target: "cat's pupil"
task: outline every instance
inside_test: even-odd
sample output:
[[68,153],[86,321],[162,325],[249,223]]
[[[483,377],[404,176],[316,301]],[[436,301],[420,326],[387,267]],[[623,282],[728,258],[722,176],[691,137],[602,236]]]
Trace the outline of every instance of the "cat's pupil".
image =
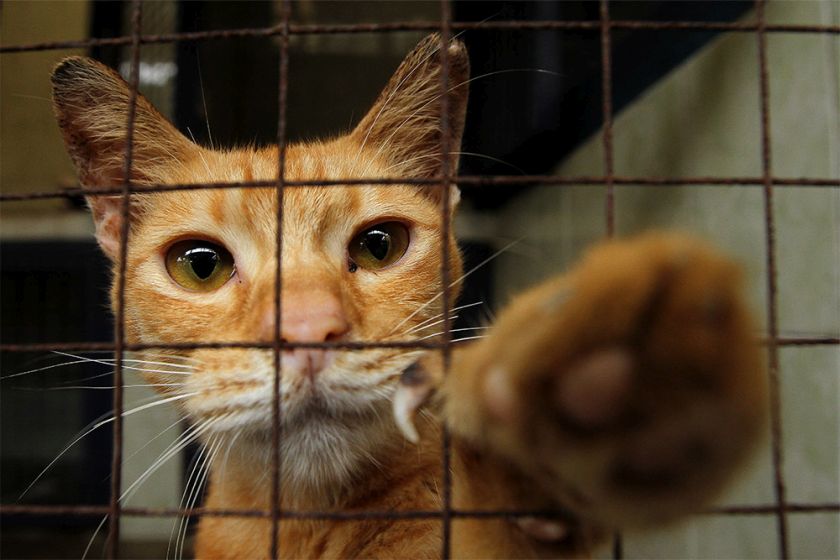
[[371,230],[364,236],[364,244],[370,253],[372,255],[378,260],[384,260],[388,254],[390,246],[390,236],[388,233],[378,230]]
[[187,259],[192,270],[197,277],[202,280],[209,278],[219,264],[220,258],[216,251],[208,247],[198,247],[188,251],[184,256]]

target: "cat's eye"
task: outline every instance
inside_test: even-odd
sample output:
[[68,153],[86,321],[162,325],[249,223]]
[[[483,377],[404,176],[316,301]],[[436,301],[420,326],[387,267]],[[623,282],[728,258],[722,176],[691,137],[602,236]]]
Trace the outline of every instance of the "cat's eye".
[[399,222],[391,221],[374,225],[357,234],[349,244],[348,251],[351,263],[365,269],[376,270],[384,268],[400,259],[406,252],[409,242],[409,233],[407,227]]
[[234,272],[234,261],[230,252],[220,245],[204,240],[185,240],[176,243],[169,248],[165,259],[167,271],[173,280],[185,289],[206,292],[220,288],[230,279]]

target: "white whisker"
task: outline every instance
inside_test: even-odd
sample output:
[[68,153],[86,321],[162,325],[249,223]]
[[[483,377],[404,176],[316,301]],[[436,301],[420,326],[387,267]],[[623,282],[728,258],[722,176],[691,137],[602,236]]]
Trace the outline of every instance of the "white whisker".
[[[468,156],[481,158],[505,165],[515,170],[521,174],[526,175],[524,170],[508,162],[495,157],[484,154],[470,152],[454,151],[449,153],[449,155]],[[412,162],[427,159],[435,159],[440,158],[440,154],[426,154],[406,159],[385,168],[382,172],[387,172],[392,169],[401,167]]]
[[2,380],[4,380],[21,376],[48,370],[56,368],[69,366],[87,362],[90,361],[87,359],[83,359],[79,360],[60,363],[29,370],[9,375],[2,377]]
[[[167,358],[168,359],[175,359],[195,363],[200,365],[206,363],[203,361],[195,358],[172,354],[158,354],[150,353],[146,351],[136,352],[138,354],[147,357],[161,359]],[[82,355],[87,354],[113,354],[113,350],[98,350],[94,351],[77,352]],[[131,351],[127,351],[127,355],[133,355],[136,353]]]
[[[191,509],[194,505],[200,491],[201,486],[206,477],[208,471],[207,467],[212,456],[214,456],[218,448],[221,438],[209,441],[207,445],[202,447],[192,467],[179,508],[184,509]],[[189,515],[182,515],[175,536],[176,537],[174,554],[176,559],[182,557],[183,552],[182,533],[184,540],[188,526]],[[170,547],[173,534],[170,534]],[[169,557],[169,547],[168,545],[167,558]]]
[[73,383],[79,383],[92,380],[110,376],[114,375],[115,371],[111,369],[111,371],[96,375],[82,378],[81,379],[71,380],[63,383],[60,385],[67,385]]
[[167,432],[176,426],[178,426],[183,420],[183,418],[180,418],[159,433],[159,434],[154,437],[150,439],[142,446],[135,450],[129,455],[123,458],[123,465],[156,440],[161,437]]
[[208,137],[211,149],[214,149],[214,145],[211,132],[209,120],[209,115],[207,107],[204,88],[201,69],[200,60],[198,50],[196,50],[196,53],[199,81],[203,107],[204,111]]
[[[364,138],[357,153],[355,160],[358,161],[361,154],[377,121],[393,98],[399,91],[409,78],[425,63],[441,49],[439,45],[416,64],[403,78],[395,87],[391,92],[382,105],[369,126]],[[453,36],[452,39],[456,39],[462,35],[467,30],[464,30]]]
[[[116,388],[115,386],[95,386],[69,385],[71,386],[66,386],[46,388],[31,388],[31,390],[44,391],[82,390],[112,390]],[[135,388],[166,387],[181,387],[187,384],[184,383],[171,383],[167,384],[129,384],[121,386],[126,389]]]
[[[185,484],[184,490],[178,508],[184,509],[190,493],[192,483],[201,462],[205,454],[209,449],[205,446],[201,446],[197,455],[193,460],[189,475]],[[181,526],[187,516],[183,515],[178,517],[173,523],[166,554],[166,558],[169,560],[173,537],[175,537],[175,557],[177,558],[178,539],[180,535]]]
[[[98,422],[72,441],[46,466],[24,490],[19,496],[18,500],[22,499],[27,492],[32,488],[53,465],[77,443],[82,439],[97,429],[114,421],[116,417],[114,416]],[[188,393],[186,394],[173,396],[140,406],[124,412],[120,416],[125,417],[166,403],[196,395],[198,393]]]
[[193,435],[197,437],[197,432],[188,430],[179,435],[179,436],[165,448],[145,471],[132,483],[123,491],[119,499],[123,505],[127,505],[141,485],[157,471],[162,465],[189,445],[194,439]]
[[218,480],[223,483],[225,476],[226,469],[230,456],[231,451],[235,443],[238,438],[243,432],[241,431],[237,431],[233,438],[230,439],[221,467],[218,473]]
[[[146,368],[140,368],[131,366],[123,365],[123,369],[151,373],[158,373],[174,375],[192,375],[188,372],[150,369]],[[53,351],[54,353],[68,357],[84,360],[93,363],[111,366],[114,366],[114,361],[105,360],[90,358],[59,351]],[[175,367],[186,367],[178,365]],[[123,360],[124,363],[130,360]]]
[[451,340],[450,343],[453,344],[471,340],[475,340],[484,338],[488,337],[485,335],[481,335],[483,336],[478,336],[466,337],[458,339]]
[[81,560],[85,560],[94,541],[97,535],[109,517],[108,515],[105,515],[99,524],[96,528],[87,545],[81,557]]
[[[469,327],[467,328],[463,328],[451,329],[449,333],[460,332],[478,330],[488,329],[491,327]],[[415,340],[421,341],[438,336],[442,335],[446,331],[441,331],[428,335],[424,336]]]
[[[137,359],[125,359],[122,361],[126,362],[137,363],[149,365],[161,365],[184,369],[193,370],[197,367],[190,365],[178,364],[166,362],[154,361],[143,360]],[[106,361],[116,362],[116,359],[105,360]]]
[[[448,287],[450,289],[460,283],[467,277],[521,241],[521,238],[511,242],[482,261],[474,267],[452,282]],[[417,314],[442,296],[444,292],[442,291],[436,295],[418,308],[394,327],[387,337],[388,337]]]
[[[74,359],[73,361],[58,363],[5,376],[0,379],[4,380],[53,369],[86,363],[93,363],[114,366],[115,359],[97,359],[78,356],[79,359]],[[191,369],[196,369],[192,366],[188,366],[179,364],[172,364],[161,362],[155,362],[132,359],[124,359],[123,362],[167,365],[173,367]],[[163,373],[159,370],[152,370],[144,368],[136,368],[128,366],[124,366],[125,369],[130,369],[147,372],[154,372]],[[189,372],[168,371],[166,373],[178,375],[188,375]],[[61,352],[53,351],[56,354],[75,358],[76,356],[66,354]]]
[[[393,129],[391,133],[385,141],[381,143],[377,151],[371,159],[361,176],[366,176],[370,168],[384,149],[388,146],[390,141],[397,133],[401,129],[407,124],[417,117],[417,115],[429,105],[440,99],[441,95],[436,95],[421,105],[399,125]],[[533,72],[560,75],[559,73],[543,69],[523,69],[510,69],[500,70],[476,76],[453,86],[448,89],[447,94],[475,80],[499,74],[518,72]]]
[[146,470],[143,474],[124,491],[120,497],[120,501],[128,501],[139,486],[171,458],[176,455],[199,437],[218,421],[223,417],[219,417],[204,422],[195,427],[189,428],[171,443]]
[[[438,319],[438,320],[426,325],[420,325],[404,332],[401,336],[409,335],[418,331],[424,330],[445,322],[445,319]],[[456,320],[460,316],[456,314],[449,317],[451,322]],[[439,317],[443,314],[439,314],[435,317]]]
[[[199,146],[199,148],[197,151],[200,158],[204,166],[206,171],[207,171],[208,177],[213,177],[213,175],[203,153],[203,149]],[[193,142],[198,145],[193,134],[188,126],[186,128]]]
[[[429,322],[439,318],[444,314],[440,313],[423,321],[417,325],[399,335],[402,336],[415,332],[415,331],[425,329],[444,321],[442,319],[434,323],[427,325]],[[450,310],[453,312],[459,311],[468,308],[483,304],[483,301],[476,302],[456,307]],[[450,320],[454,320],[458,318],[459,315],[455,314],[450,317]]]
[[[219,437],[216,441],[212,442],[210,451],[207,455],[203,464],[200,470],[200,474],[193,488],[192,496],[187,505],[187,509],[191,509],[195,507],[199,499],[210,471],[211,466],[217,455],[220,449],[223,438]],[[179,560],[183,558],[183,553],[186,537],[186,533],[189,527],[188,516],[184,516],[183,530],[180,540],[180,549],[176,551],[176,556]]]

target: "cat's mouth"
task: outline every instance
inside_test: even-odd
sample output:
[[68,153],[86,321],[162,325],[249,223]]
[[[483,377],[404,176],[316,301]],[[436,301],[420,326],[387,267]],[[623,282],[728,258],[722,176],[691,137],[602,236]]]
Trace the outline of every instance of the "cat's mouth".
[[[347,376],[340,366],[331,358],[328,366],[318,369],[318,360],[324,360],[324,356],[310,356],[301,356],[291,369],[285,362],[281,375],[281,391],[278,411],[283,430],[294,430],[319,421],[339,422],[352,426],[382,414],[390,405],[390,400],[401,370],[380,372],[370,377]],[[209,422],[213,432],[234,431],[271,432],[275,415],[273,403],[275,391],[273,366],[267,365],[258,371],[232,373],[228,372],[208,373],[191,383],[190,392],[196,393],[185,401],[185,408],[195,424]]]
[[326,369],[333,365],[336,357],[336,352],[331,350],[309,349],[296,349],[291,351],[283,351],[280,361],[281,371],[285,370],[290,372],[297,377],[301,377],[310,381],[310,384],[314,389],[317,383],[317,377]]

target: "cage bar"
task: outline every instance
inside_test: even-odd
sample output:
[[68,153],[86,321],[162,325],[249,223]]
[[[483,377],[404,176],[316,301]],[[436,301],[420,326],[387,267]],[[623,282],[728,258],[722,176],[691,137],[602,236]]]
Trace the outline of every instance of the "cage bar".
[[[546,175],[495,175],[491,176],[469,175],[459,176],[457,180],[458,185],[479,188],[530,185],[544,185],[558,187],[584,185],[607,185],[609,181],[616,186],[744,186],[763,187],[768,179],[773,186],[796,187],[816,187],[833,188],[840,187],[840,179],[827,178],[735,177],[642,177],[615,175],[610,178],[606,176],[577,176],[569,177]],[[394,178],[372,177],[359,179],[314,180],[289,180],[284,183],[284,188],[317,186],[406,185],[432,185],[441,184],[443,178]],[[242,181],[238,182],[135,185],[131,193],[149,193],[188,190],[253,188],[276,188],[276,181]],[[83,196],[118,195],[123,192],[116,188],[68,189],[27,193],[0,193],[0,203],[47,199],[57,199]]]
[[[285,509],[282,515],[288,519],[355,521],[373,519],[400,520],[436,519],[442,518],[442,510],[395,510],[379,511],[375,510],[350,512],[342,511],[300,511]],[[271,518],[272,512],[261,509],[225,509],[197,506],[186,508],[132,507],[121,508],[121,515],[125,517],[175,517],[183,515],[196,516],[259,518]],[[67,505],[34,505],[8,504],[3,506],[3,514],[12,515],[67,515],[96,517],[109,513],[109,506]],[[564,513],[553,510],[465,510],[451,509],[451,518],[478,518],[485,519],[534,517],[555,518],[562,518]],[[776,504],[749,506],[729,506],[699,511],[698,515],[776,515],[779,509]],[[789,513],[833,513],[840,512],[840,503],[808,503],[804,504],[787,502],[782,509]]]
[[[436,22],[418,22],[400,22],[322,25],[290,24],[288,33],[292,35],[306,35],[421,31],[440,31],[440,24]],[[610,22],[609,28],[619,30],[665,30],[743,32],[756,32],[759,26],[753,22],[651,21],[621,20]],[[140,43],[145,44],[218,40],[247,37],[273,37],[283,34],[282,26],[232,29],[206,31],[140,35]],[[581,21],[522,21],[510,20],[506,21],[468,22],[452,22],[450,28],[457,31],[480,29],[516,29],[539,30],[600,31],[602,26],[599,22]],[[108,38],[96,38],[81,40],[54,41],[0,46],[0,53],[9,53],[129,45],[133,42],[130,36]],[[765,24],[764,31],[771,33],[840,34],[840,25]]]
[[125,350],[125,326],[126,276],[131,214],[131,175],[133,160],[134,133],[139,80],[140,48],[139,36],[142,30],[142,0],[133,0],[131,7],[132,12],[131,23],[132,32],[130,76],[128,81],[130,87],[124,157],[123,181],[121,197],[121,227],[118,270],[116,279],[117,285],[117,299],[115,309],[115,359],[113,401],[114,405],[113,441],[111,473],[111,491],[109,513],[109,528],[107,540],[107,556],[115,560],[119,555],[122,478],[124,391],[123,384],[123,358]]
[[283,514],[280,503],[281,489],[281,460],[280,447],[282,432],[281,390],[282,386],[282,350],[284,346],[282,338],[282,261],[283,249],[282,236],[287,145],[287,110],[289,55],[289,24],[291,9],[290,0],[283,0],[281,6],[281,32],[278,95],[278,120],[277,131],[278,161],[276,191],[277,195],[275,253],[276,262],[274,296],[273,366],[274,370],[272,402],[272,422],[271,517],[271,523],[269,547],[269,559],[279,558],[280,534],[280,520]]
[[[287,349],[305,348],[314,349],[334,349],[353,350],[393,348],[439,350],[443,347],[443,343],[427,341],[412,341],[371,342],[284,342],[283,347]],[[129,351],[160,349],[221,349],[225,348],[268,349],[274,348],[272,343],[256,341],[228,342],[211,342],[161,343],[127,343],[123,345],[124,350]],[[116,344],[104,342],[53,342],[48,343],[14,344],[0,344],[0,351],[9,352],[31,352],[57,350],[62,351],[116,351]],[[777,346],[827,346],[840,344],[840,337],[830,336],[798,337],[780,337],[774,338]],[[771,342],[771,337],[759,337],[756,342],[767,345]]]
[[783,468],[783,456],[780,383],[779,378],[779,356],[777,340],[778,331],[776,238],[773,205],[773,183],[769,179],[772,173],[772,165],[769,94],[766,36],[765,29],[766,23],[765,0],[755,0],[756,25],[756,35],[758,46],[759,85],[761,120],[761,157],[764,180],[763,193],[766,248],[767,317],[769,336],[767,344],[770,408],[771,452],[774,481],[774,490],[777,508],[776,512],[779,554],[782,560],[787,560],[790,556],[787,516],[784,507],[786,495]]
[[[440,272],[443,294],[442,310],[443,320],[442,329],[443,345],[441,349],[443,374],[444,380],[448,376],[451,364],[451,335],[452,321],[450,309],[451,281],[449,267],[450,254],[449,239],[451,231],[450,200],[452,175],[450,137],[451,124],[449,117],[450,98],[449,83],[449,71],[450,63],[448,50],[452,34],[452,14],[450,0],[440,0],[440,101],[439,105],[440,125],[440,164],[442,179],[440,186],[441,191],[441,216],[442,222],[441,241],[441,267]],[[441,452],[442,484],[442,538],[441,559],[448,560],[451,556],[452,498],[451,455],[451,435],[445,421],[442,426]]]

